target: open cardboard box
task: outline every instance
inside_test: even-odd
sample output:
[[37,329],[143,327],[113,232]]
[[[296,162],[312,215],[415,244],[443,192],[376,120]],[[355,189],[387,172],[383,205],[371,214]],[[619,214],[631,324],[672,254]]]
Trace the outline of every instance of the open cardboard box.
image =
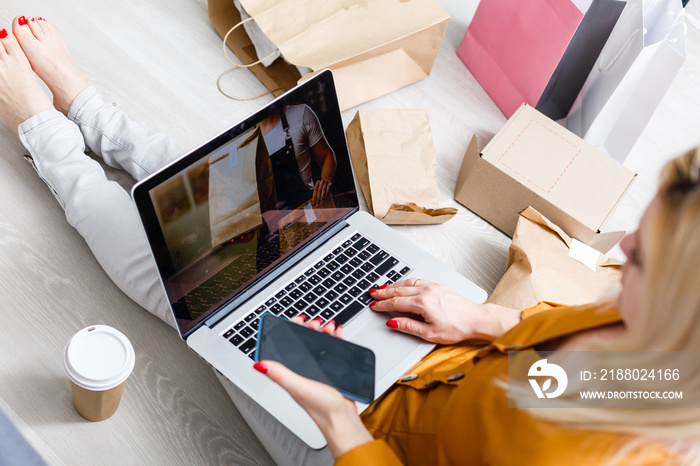
[[563,229],[568,235],[605,253],[623,237],[625,231],[601,233],[601,230],[635,179],[636,175],[574,134],[528,105],[523,104],[480,153],[475,135],[470,141],[458,178],[454,198],[512,238],[519,213],[531,206]]

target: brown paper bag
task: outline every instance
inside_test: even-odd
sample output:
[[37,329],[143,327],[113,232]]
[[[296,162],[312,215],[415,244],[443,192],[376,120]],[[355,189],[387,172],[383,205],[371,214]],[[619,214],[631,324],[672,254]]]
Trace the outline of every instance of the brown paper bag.
[[620,281],[622,261],[610,258],[584,245],[592,255],[587,257],[594,262],[590,265],[595,267],[595,271],[574,258],[570,257],[570,248],[576,241],[530,206],[520,214],[509,252],[508,260],[505,273],[487,302],[517,309],[525,309],[533,306],[542,300],[571,305],[590,303],[602,298],[613,291]]
[[403,109],[381,110],[359,110],[346,131],[349,151],[358,180],[370,211],[374,216],[388,224],[433,224],[445,222],[458,211],[453,208],[438,208],[438,188],[434,172],[435,154],[427,109]]
[[[295,66],[309,68],[315,72],[328,68],[333,70],[341,109],[346,109],[381,96],[427,77],[431,70],[450,16],[432,0],[297,0],[241,0],[242,6],[264,33],[279,49],[282,56],[273,63],[274,70],[263,70],[261,64],[250,68],[266,87],[276,95],[292,87],[291,79],[299,73]],[[240,14],[234,6],[232,0],[208,0],[210,19],[222,37],[240,21]],[[229,36],[227,43],[243,63],[252,63],[258,59],[252,46],[242,27]]]
[[259,128],[255,127],[240,136],[225,147],[209,156],[209,182],[208,199],[212,247],[216,247],[234,238],[256,229],[263,225],[262,212],[269,209],[275,200],[274,183],[269,157]]
[[[273,95],[278,96],[295,86],[302,77],[296,67],[292,66],[281,57],[267,67],[261,64],[257,64],[248,68],[256,77]],[[241,22],[241,15],[234,5],[233,0],[208,0],[208,12],[211,23],[222,38],[236,25]],[[240,61],[245,64],[256,62],[258,58],[253,44],[243,28],[239,27],[228,36],[226,43]],[[240,100],[244,100],[249,96],[240,96]]]

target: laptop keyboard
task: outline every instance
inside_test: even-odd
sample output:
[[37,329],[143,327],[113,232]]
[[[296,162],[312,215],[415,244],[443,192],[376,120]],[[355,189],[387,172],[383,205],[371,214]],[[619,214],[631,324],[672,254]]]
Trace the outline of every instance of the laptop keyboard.
[[221,335],[253,360],[257,341],[257,336],[260,315],[266,312],[288,319],[304,314],[309,319],[320,318],[323,324],[333,319],[336,325],[344,325],[368,305],[373,300],[367,291],[383,284],[396,282],[409,273],[412,269],[358,233],[355,233],[321,260],[309,267],[269,296],[257,308],[246,315],[224,331]]

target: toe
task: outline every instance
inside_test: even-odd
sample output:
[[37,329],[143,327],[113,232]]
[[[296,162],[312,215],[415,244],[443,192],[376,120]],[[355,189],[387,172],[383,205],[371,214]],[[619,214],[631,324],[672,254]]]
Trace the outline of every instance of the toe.
[[28,18],[27,24],[30,30],[35,37],[40,40],[44,37],[45,33],[43,30],[41,23],[37,18],[33,17]]
[[64,43],[64,41],[57,27],[43,17],[39,17],[41,18],[37,18],[37,24],[41,29],[42,36],[36,36],[41,39],[47,38],[51,40],[59,40]]
[[6,29],[3,28],[0,32],[0,41],[2,44],[4,52],[8,55],[15,56],[23,55],[21,48],[14,34]]
[[4,54],[5,53],[4,40],[8,37],[9,33],[6,28],[0,28],[0,54]]
[[29,19],[24,16],[19,16],[13,19],[12,26],[12,30],[15,36],[20,43],[21,44],[29,43],[31,41],[35,41],[36,39],[29,25]]

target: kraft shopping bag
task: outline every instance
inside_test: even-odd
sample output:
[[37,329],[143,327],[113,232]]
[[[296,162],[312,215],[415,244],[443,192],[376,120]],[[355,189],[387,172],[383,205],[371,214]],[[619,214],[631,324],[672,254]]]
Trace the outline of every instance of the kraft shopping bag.
[[[383,95],[427,77],[431,70],[450,16],[432,0],[324,0],[239,0],[242,10],[254,20],[255,26],[279,51],[280,56],[272,64],[282,63],[287,69],[287,75],[300,75],[305,70],[311,70],[304,79],[326,68],[333,70],[341,109],[346,109]],[[239,23],[242,16],[230,0],[209,0],[210,19],[218,24],[225,22],[230,28],[238,23],[228,16],[235,16]],[[292,87],[289,81],[278,80],[264,72],[264,85],[276,94]],[[234,45],[237,49],[246,48],[247,56],[238,58],[248,64],[268,56],[254,57],[255,47],[246,33],[246,39],[251,45]],[[259,76],[261,63],[250,68]],[[245,28],[238,28],[235,32],[238,41]],[[223,37],[227,31],[217,27]],[[252,28],[252,24],[246,23],[245,27]],[[227,39],[232,42],[233,33]]]
[[[261,63],[257,56],[254,44],[243,27],[233,28],[242,23],[241,15],[235,6],[232,0],[208,0],[208,12],[211,23],[222,38],[226,38],[224,44],[230,48],[236,56],[274,96],[278,96],[296,85],[301,76],[297,68],[288,64],[283,58],[278,58],[265,65]],[[247,100],[250,96],[230,96],[238,100]]]
[[570,305],[586,304],[613,294],[620,280],[622,261],[607,257],[592,248],[578,244],[560,228],[530,206],[520,214],[509,252],[505,273],[487,302],[517,309],[525,309],[533,306],[542,300]]
[[522,103],[527,103],[554,120],[566,116],[624,7],[625,2],[616,0],[586,0],[575,2],[571,0],[482,0],[458,49],[457,54],[507,117],[511,116]]
[[455,208],[438,208],[438,188],[435,175],[435,155],[432,135],[430,129],[428,111],[423,109],[373,109],[359,111],[346,130],[349,151],[358,180],[370,211],[374,216],[388,224],[431,224],[444,223],[457,213]]
[[681,0],[630,0],[597,61],[590,73],[568,117],[567,125],[570,130],[618,161],[623,163],[685,61],[686,53],[684,11]]

